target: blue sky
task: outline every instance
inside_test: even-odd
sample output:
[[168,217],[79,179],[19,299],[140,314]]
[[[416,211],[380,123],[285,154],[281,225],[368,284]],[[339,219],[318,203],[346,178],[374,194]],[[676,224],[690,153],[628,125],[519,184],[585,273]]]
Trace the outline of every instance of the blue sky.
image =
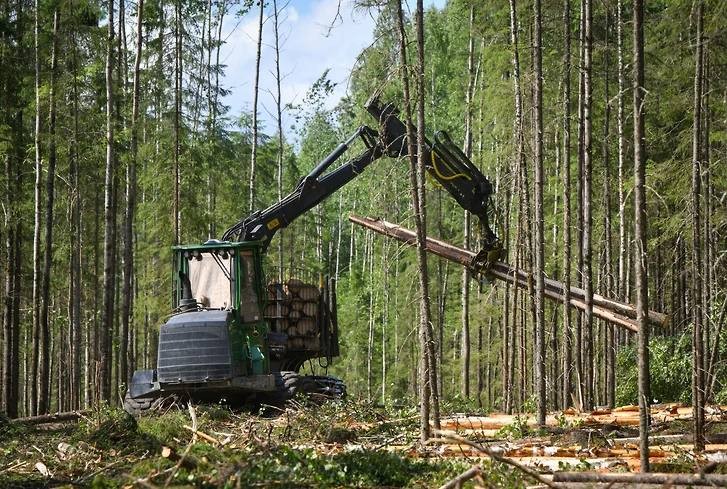
[[[345,94],[351,70],[359,53],[373,41],[374,14],[354,7],[354,0],[340,0],[340,18],[335,18],[339,0],[290,0],[281,16],[281,51],[282,99],[284,103],[297,103],[301,101],[310,86],[326,69],[330,69],[329,78],[338,85],[329,102],[332,106]],[[227,65],[223,84],[233,92],[224,99],[233,117],[252,107],[257,33],[257,12],[251,12],[239,19],[229,14],[223,25],[223,37],[227,40],[221,51],[221,62]],[[264,45],[262,50],[259,115],[268,133],[274,133],[275,118],[269,114],[276,112],[273,94],[275,90],[273,36],[273,19],[266,20],[263,30]],[[447,0],[425,0],[425,5],[442,8]],[[284,132],[289,124],[284,119]],[[285,4],[285,0],[279,0],[279,4]]]

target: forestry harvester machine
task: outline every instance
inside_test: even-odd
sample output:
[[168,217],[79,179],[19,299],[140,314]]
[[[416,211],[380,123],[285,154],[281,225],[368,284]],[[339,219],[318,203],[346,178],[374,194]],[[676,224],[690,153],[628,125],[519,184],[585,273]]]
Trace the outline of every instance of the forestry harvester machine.
[[[157,369],[135,371],[124,400],[124,409],[133,414],[144,412],[169,395],[209,402],[224,400],[234,403],[263,402],[279,404],[298,394],[336,398],[345,397],[345,384],[333,376],[304,375],[297,373],[307,360],[330,359],[339,355],[335,280],[323,280],[319,290],[308,291],[305,315],[306,325],[291,326],[291,314],[281,321],[281,299],[295,292],[291,281],[286,285],[266,286],[263,269],[263,257],[274,235],[359,175],[373,162],[382,157],[399,158],[407,154],[406,127],[392,104],[382,105],[375,96],[366,103],[366,110],[379,122],[379,132],[363,125],[325,158],[282,200],[237,222],[225,232],[221,239],[198,244],[173,247],[173,314],[159,330]],[[444,132],[438,132],[433,143],[425,139],[425,158],[427,171],[461,206],[479,218],[483,249],[471,263],[474,268],[486,267],[500,256],[501,244],[490,227],[488,217],[492,185]],[[366,150],[333,170],[327,171],[360,137]]]

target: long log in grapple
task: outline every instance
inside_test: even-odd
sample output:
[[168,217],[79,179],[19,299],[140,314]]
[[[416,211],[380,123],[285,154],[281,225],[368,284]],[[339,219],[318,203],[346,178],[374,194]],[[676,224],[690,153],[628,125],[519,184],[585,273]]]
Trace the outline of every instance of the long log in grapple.
[[[156,369],[135,371],[126,394],[123,407],[133,414],[147,410],[164,397],[173,395],[215,402],[224,399],[232,403],[264,401],[274,403],[285,401],[298,393],[313,394],[336,398],[345,395],[345,386],[340,379],[327,376],[299,375],[299,370],[306,361],[338,356],[338,326],[336,318],[335,281],[322,279],[314,315],[307,315],[305,325],[291,324],[295,319],[291,314],[285,318],[265,314],[267,303],[278,298],[268,296],[262,265],[264,256],[274,235],[358,176],[373,162],[383,157],[400,158],[407,153],[406,133],[417,135],[400,120],[392,104],[383,105],[374,97],[366,103],[366,110],[378,121],[379,131],[363,125],[325,158],[284,198],[239,220],[224,233],[221,240],[210,240],[206,243],[173,247],[173,314],[160,328]],[[479,218],[484,252],[491,257],[498,257],[502,246],[488,224],[492,185],[444,133],[435,133],[434,144],[425,138],[426,171],[464,208]],[[347,162],[330,169],[359,138],[366,149]]]
[[[424,245],[426,251],[469,268],[473,273],[500,280],[527,290],[533,278],[528,272],[515,268],[503,262],[490,260],[483,255],[427,236]],[[638,333],[638,325],[636,321],[636,310],[635,305],[607,298],[595,293],[592,298],[593,316]],[[401,226],[383,220],[351,215],[348,220],[356,224],[411,246],[417,246],[417,237],[415,232]],[[545,296],[550,299],[562,303],[564,299],[565,285],[557,280],[545,279]],[[586,298],[584,289],[570,286],[570,306],[580,310],[586,310]],[[668,324],[668,316],[660,312],[648,311],[648,319],[651,324],[662,327]]]

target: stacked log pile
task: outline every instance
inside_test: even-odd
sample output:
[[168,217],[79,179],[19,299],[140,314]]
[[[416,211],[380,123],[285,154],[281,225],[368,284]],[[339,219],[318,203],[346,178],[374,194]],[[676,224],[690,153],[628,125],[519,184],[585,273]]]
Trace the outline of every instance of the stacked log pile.
[[264,317],[271,322],[274,331],[288,335],[287,344],[288,350],[318,350],[320,346],[320,335],[318,318],[320,291],[315,285],[303,283],[302,281],[293,278],[283,283],[271,283],[267,285],[268,297],[268,303],[264,311]]
[[[607,298],[594,293],[592,300],[593,316],[630,330],[634,332],[638,332],[638,324],[636,320],[636,309],[634,305]],[[386,221],[350,215],[349,220],[359,225],[412,246],[416,245],[417,240],[415,232],[392,223]],[[486,270],[473,270],[487,276],[504,281],[521,288],[528,290],[534,278],[527,272],[516,268],[502,262],[495,262]],[[462,265],[472,268],[476,253],[436,239],[426,238],[425,247],[426,251]],[[550,279],[545,279],[545,297],[563,303],[566,288],[563,283]],[[571,307],[582,310],[586,309],[585,290],[571,285],[569,303]],[[665,314],[654,311],[648,311],[648,322],[656,326],[665,326],[668,322],[668,318]]]

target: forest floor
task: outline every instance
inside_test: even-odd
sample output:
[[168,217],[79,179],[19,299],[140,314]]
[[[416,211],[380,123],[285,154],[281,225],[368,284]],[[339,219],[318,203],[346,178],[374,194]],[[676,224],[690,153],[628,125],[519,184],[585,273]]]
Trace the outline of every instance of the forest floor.
[[[386,409],[352,401],[320,405],[294,405],[283,411],[259,415],[213,406],[171,406],[137,420],[114,408],[82,415],[78,421],[34,425],[0,420],[0,487],[230,487],[439,487],[476,464],[483,469],[479,485],[490,487],[528,487],[538,482],[517,469],[490,460],[481,451],[443,436],[424,447],[418,441],[418,416],[414,409]],[[442,429],[483,445],[495,453],[549,475],[556,471],[597,471],[622,473],[639,470],[639,456],[637,434],[638,412],[631,406],[585,413],[570,411],[551,414],[544,430],[536,426],[534,414],[477,416],[449,413],[442,421]],[[705,452],[695,457],[691,443],[691,409],[673,404],[654,407],[650,459],[654,472],[693,473],[708,464],[713,472],[722,472],[727,458],[727,408],[710,407],[708,415],[708,445]]]

